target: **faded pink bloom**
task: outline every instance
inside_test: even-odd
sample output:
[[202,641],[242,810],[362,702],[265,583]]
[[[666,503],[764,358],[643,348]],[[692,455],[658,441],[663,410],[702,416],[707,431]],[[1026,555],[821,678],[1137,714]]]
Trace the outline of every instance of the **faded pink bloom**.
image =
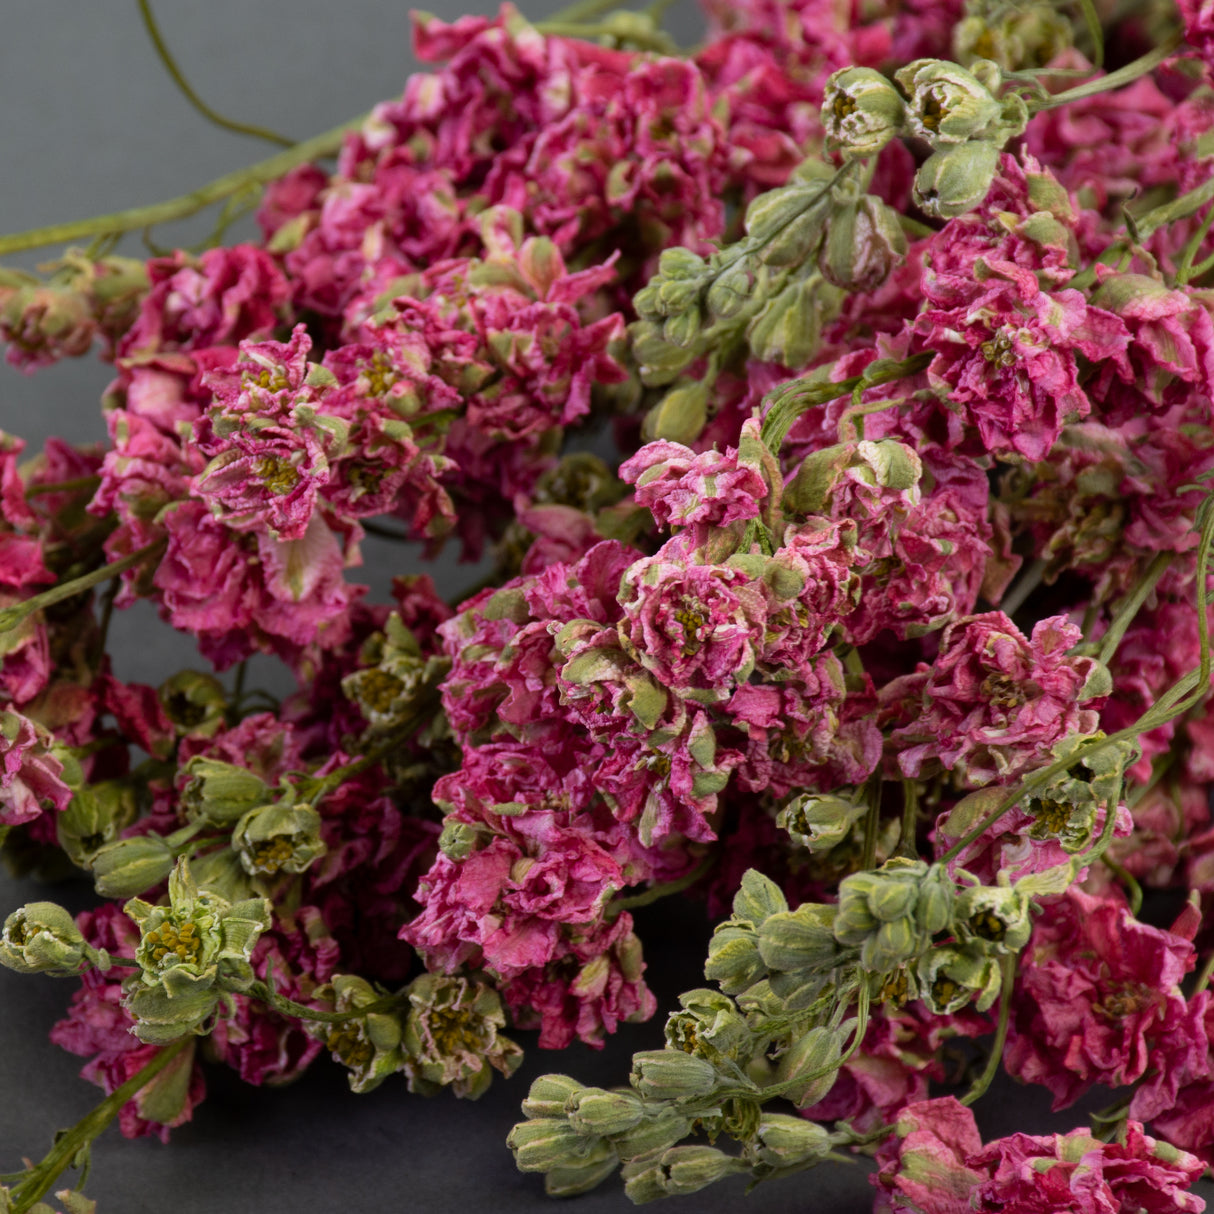
[[120,357],[179,350],[188,352],[218,345],[228,345],[268,335],[279,322],[279,313],[289,294],[286,280],[270,255],[254,245],[210,248],[196,258],[183,252],[147,262],[151,288],[143,300],[138,318],[119,343]]
[[1093,898],[1074,886],[1045,910],[1021,959],[1005,1061],[1008,1072],[1021,1080],[1042,1084],[1054,1094],[1054,1109],[1065,1107],[1095,1083],[1118,1087],[1134,1083],[1147,1072],[1153,1049],[1179,1030],[1186,1008],[1178,984],[1194,963],[1195,951],[1191,942],[1197,916],[1191,909],[1169,932],[1140,923],[1116,900]]
[[894,1134],[883,1141],[877,1153],[878,1170],[871,1179],[878,1190],[874,1214],[918,1214],[921,1210],[936,1214],[972,1214],[970,1196],[985,1177],[984,1173],[966,1165],[967,1159],[981,1150],[982,1143],[972,1112],[953,1097],[940,1097],[907,1104],[894,1121]]
[[[637,504],[650,509],[658,526],[664,528],[703,524],[723,527],[759,516],[768,488],[759,464],[740,460],[738,448],[730,447],[723,453],[708,451],[698,455],[683,444],[660,440],[649,443],[622,465],[619,471],[621,479],[636,486],[634,495]],[[744,424],[751,429],[750,437],[757,440],[757,421]]]
[[50,751],[54,738],[41,726],[15,711],[0,709],[0,824],[15,825],[30,822],[40,816],[45,808],[64,810],[72,798],[72,791],[62,779],[63,763]]
[[726,565],[698,564],[678,540],[669,542],[656,556],[636,561],[625,574],[619,595],[626,614],[619,631],[626,650],[668,687],[710,689],[726,694],[736,683],[744,682],[754,668],[757,645],[761,643],[767,606],[762,586],[740,569]]
[[1006,782],[1047,760],[1053,744],[1070,733],[1093,733],[1098,721],[1094,709],[1078,707],[1085,701],[1084,687],[1094,670],[1094,659],[1068,656],[1066,651],[1080,639],[1080,630],[1061,615],[1037,622],[1030,640],[1001,612],[991,612],[950,623],[942,635],[939,655],[931,667],[921,664],[917,673],[882,690],[885,698],[917,692],[922,696],[915,718],[893,733],[900,771],[913,778],[937,763],[974,787],[993,782]]

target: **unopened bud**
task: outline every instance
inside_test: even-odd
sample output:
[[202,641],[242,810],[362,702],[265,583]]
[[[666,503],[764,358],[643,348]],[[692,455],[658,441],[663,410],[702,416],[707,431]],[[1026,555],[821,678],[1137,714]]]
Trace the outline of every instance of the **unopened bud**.
[[840,206],[831,216],[818,264],[824,279],[840,288],[851,291],[872,291],[884,282],[893,268],[906,254],[907,244],[897,214],[881,200],[871,195],[865,195],[857,201]]
[[917,204],[929,216],[946,219],[964,214],[980,205],[988,193],[999,163],[1000,149],[996,144],[984,141],[971,141],[934,153],[918,170],[914,183],[914,197]]
[[779,1059],[775,1078],[778,1084],[790,1084],[785,1094],[797,1107],[807,1107],[824,1098],[835,1082],[842,1053],[842,1040],[839,1030],[815,1026],[791,1045]]
[[56,976],[74,976],[93,964],[104,970],[110,966],[106,951],[91,949],[69,912],[56,904],[48,902],[34,902],[19,908],[7,917],[0,938],[0,964],[21,973],[44,973]]
[[755,284],[755,273],[748,267],[746,258],[742,258],[717,276],[709,289],[706,301],[708,309],[714,316],[728,319],[740,313],[751,299]]
[[639,1204],[662,1197],[694,1193],[731,1174],[748,1169],[743,1162],[710,1146],[683,1146],[669,1148],[657,1159],[632,1160],[624,1166],[625,1193],[635,1203]]
[[633,1087],[644,1096],[656,1100],[672,1100],[707,1096],[719,1085],[720,1077],[715,1067],[707,1060],[676,1050],[652,1050],[639,1052],[634,1055],[630,1081]]
[[686,444],[694,442],[703,429],[707,417],[708,385],[701,381],[694,381],[676,387],[666,393],[662,400],[649,411],[644,420],[642,432],[647,442],[660,439]]
[[564,1119],[566,1103],[586,1087],[577,1080],[563,1074],[546,1074],[533,1081],[528,1096],[522,1101],[522,1110],[525,1116],[531,1119],[543,1118]]
[[826,852],[847,838],[855,825],[868,809],[864,803],[832,795],[821,796],[806,793],[795,796],[777,815],[777,825],[786,831],[794,843],[816,853]]
[[103,847],[93,856],[90,866],[94,876],[95,888],[100,895],[111,898],[129,898],[138,896],[167,879],[175,864],[175,857],[172,849],[163,837],[152,833],[118,840]]
[[187,763],[184,769],[190,778],[182,793],[182,802],[190,819],[204,817],[219,826],[234,823],[247,812],[272,800],[272,792],[264,782],[252,772],[232,764],[202,756],[196,756]]
[[832,1145],[829,1133],[823,1126],[803,1118],[784,1114],[768,1113],[762,1117],[754,1137],[756,1156],[759,1162],[774,1168],[787,1168],[810,1164],[826,1157]]
[[634,1093],[606,1091],[600,1088],[591,1087],[582,1089],[569,1098],[565,1110],[571,1125],[581,1134],[607,1136],[625,1133],[635,1127],[645,1115],[644,1105]]

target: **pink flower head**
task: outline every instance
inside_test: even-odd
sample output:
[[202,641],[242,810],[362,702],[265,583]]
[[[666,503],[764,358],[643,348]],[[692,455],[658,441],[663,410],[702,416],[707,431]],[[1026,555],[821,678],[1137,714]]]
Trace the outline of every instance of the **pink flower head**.
[[[637,504],[650,509],[658,525],[665,528],[704,524],[721,527],[758,517],[769,491],[762,468],[756,460],[743,460],[737,448],[730,447],[723,454],[714,450],[697,454],[683,444],[660,440],[647,444],[620,467],[620,479],[636,485],[635,498]],[[752,420],[745,423],[743,430],[752,440],[758,440],[758,423]]]
[[72,799],[73,792],[62,779],[63,764],[51,751],[53,739],[44,728],[15,711],[0,710],[0,824],[17,825],[39,818],[46,806],[62,812]]
[[874,1214],[910,1214],[928,1210],[935,1214],[972,1214],[971,1195],[985,1174],[966,1165],[967,1159],[981,1150],[982,1143],[972,1112],[952,1096],[916,1101],[903,1108],[894,1123],[894,1134],[884,1140],[877,1153],[878,1170],[871,1179],[878,1190]]
[[248,244],[210,249],[195,258],[183,252],[148,262],[151,289],[144,298],[138,319],[119,343],[121,356],[176,350],[188,351],[268,336],[279,320],[279,311],[289,295],[286,280],[268,252]]
[[1092,733],[1098,722],[1094,710],[1078,707],[1091,694],[1083,691],[1096,666],[1093,659],[1067,656],[1067,650],[1080,639],[1080,630],[1061,615],[1037,622],[1030,641],[1001,611],[956,620],[944,630],[936,662],[908,678],[922,693],[917,719],[894,732],[899,767],[906,776],[916,777],[935,760],[973,786],[1006,781],[1046,761],[1055,742],[1070,733]]
[[676,541],[667,544],[656,556],[637,561],[625,574],[619,595],[626,615],[619,628],[623,646],[664,684],[675,688],[715,689],[724,694],[738,682],[744,682],[754,668],[757,648],[762,644],[767,607],[762,587],[741,569],[729,565],[697,564]]
[[1196,925],[1185,918],[1177,925],[1186,935],[1141,924],[1119,902],[1094,898],[1073,887],[1044,911],[1020,963],[1005,1065],[1013,1077],[1047,1086],[1054,1095],[1054,1108],[1066,1107],[1096,1082],[1114,1087],[1132,1084],[1146,1072],[1155,1046],[1176,1032],[1185,1014],[1185,1004],[1178,985],[1195,960],[1190,936]]

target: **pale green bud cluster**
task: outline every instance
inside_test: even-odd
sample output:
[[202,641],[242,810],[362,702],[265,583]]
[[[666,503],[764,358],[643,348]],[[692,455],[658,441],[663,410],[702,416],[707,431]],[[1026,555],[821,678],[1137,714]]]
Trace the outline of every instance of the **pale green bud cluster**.
[[859,948],[862,967],[872,973],[886,973],[921,955],[929,947],[932,936],[948,927],[952,920],[954,893],[953,881],[942,866],[898,858],[886,862],[880,869],[852,874],[840,883],[834,935],[839,944]]
[[182,792],[181,802],[187,816],[192,820],[202,818],[216,826],[229,826],[234,824],[246,813],[273,800],[274,794],[270,787],[254,773],[245,768],[203,756],[195,756],[183,767],[189,778]]
[[1044,67],[1074,44],[1074,31],[1071,23],[1051,0],[1018,0],[1013,5],[1004,0],[967,0],[965,17],[953,28],[953,51],[957,61],[969,67],[977,58],[995,61],[1004,72],[1031,70]]
[[681,378],[693,363],[739,342],[754,358],[797,368],[809,363],[818,347],[823,326],[836,316],[847,291],[873,290],[905,253],[906,245],[898,218],[881,200],[865,192],[871,170],[856,161],[838,171],[820,161],[805,161],[787,185],[754,198],[746,212],[744,238],[706,258],[680,247],[662,252],[658,273],[634,298],[639,320],[631,326],[632,347],[644,385],[672,388],[646,415],[644,437],[692,442],[707,418],[713,374],[701,382]]

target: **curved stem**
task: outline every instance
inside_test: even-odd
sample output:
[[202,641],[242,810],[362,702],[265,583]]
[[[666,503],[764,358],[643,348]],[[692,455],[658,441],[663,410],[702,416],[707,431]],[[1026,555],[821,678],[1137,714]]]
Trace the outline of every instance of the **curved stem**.
[[262,139],[288,148],[294,146],[294,141],[265,128],[238,122],[222,116],[205,103],[188,82],[165,42],[148,0],[137,0],[145,28],[166,70],[187,101],[207,120],[220,127],[236,133]]
[[1034,113],[1055,108],[1128,85],[1153,70],[1174,54],[1184,43],[1183,35],[1177,32],[1158,47],[1114,72],[1032,104],[1031,108]]
[[365,114],[310,140],[298,144],[258,163],[225,175],[191,192],[163,202],[81,220],[58,224],[0,237],[0,257],[16,252],[103,235],[130,232],[185,218],[250,186],[263,185],[306,163],[336,154],[346,136],[365,122]]
[[959,1102],[968,1107],[976,1102],[988,1089],[1000,1065],[1009,1028],[1011,997],[1015,977],[1018,955],[1004,957],[1002,965],[1003,972],[999,1014],[995,1038],[984,1071],[975,1081],[970,1090]]
[[651,904],[664,898],[681,892],[691,886],[713,867],[719,858],[719,849],[710,852],[689,872],[678,878],[652,887],[640,893],[612,900],[605,909],[605,917],[610,920],[615,918],[624,911]]
[[1045,559],[1039,558],[1033,561],[999,603],[999,609],[1010,618],[1015,614],[1041,582],[1048,565]]
[[320,1023],[339,1024],[363,1018],[367,1015],[391,1010],[401,1004],[400,995],[389,996],[361,1007],[342,1012],[328,1012],[301,1004],[277,993],[265,983],[257,982],[250,987],[247,993],[284,1015]]
[[61,1134],[52,1149],[11,1194],[13,1214],[25,1214],[51,1187],[60,1174],[67,1168],[81,1149],[93,1141],[119,1113],[123,1106],[154,1078],[183,1050],[194,1043],[194,1036],[189,1036],[167,1046],[129,1080],[118,1088],[71,1129]]
[[16,628],[29,616],[37,611],[72,597],[141,564],[164,549],[168,541],[160,539],[118,560],[82,576],[60,584],[31,598],[0,611],[0,634]]
[[1102,639],[1098,658],[1105,666],[1110,662],[1126,632],[1146,600],[1153,591],[1174,557],[1174,553],[1165,551],[1157,554],[1148,567],[1147,571],[1134,590],[1118,609],[1110,626]]

